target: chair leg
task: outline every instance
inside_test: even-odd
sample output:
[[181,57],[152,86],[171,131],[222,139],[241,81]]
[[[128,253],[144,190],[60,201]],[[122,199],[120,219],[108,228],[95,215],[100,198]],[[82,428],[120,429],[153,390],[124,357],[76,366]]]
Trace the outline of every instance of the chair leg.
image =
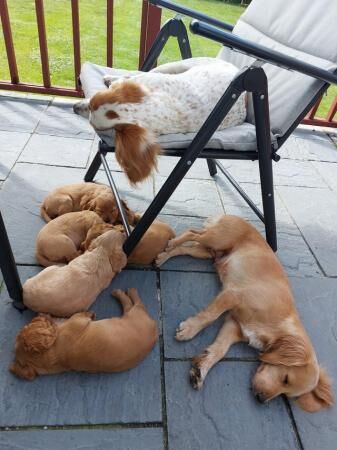
[[217,174],[217,167],[214,160],[212,159],[207,159],[207,163],[210,175],[211,176],[213,176]]
[[101,165],[102,164],[100,155],[100,151],[98,150],[89,167],[89,168],[86,173],[84,179],[85,182],[92,182],[97,173]]
[[26,309],[23,303],[22,291],[22,287],[12,251],[9,241],[4,222],[3,221],[1,213],[0,214],[0,245],[1,249],[0,254],[0,266],[3,276],[9,295],[13,300],[13,304],[17,309],[22,310]]

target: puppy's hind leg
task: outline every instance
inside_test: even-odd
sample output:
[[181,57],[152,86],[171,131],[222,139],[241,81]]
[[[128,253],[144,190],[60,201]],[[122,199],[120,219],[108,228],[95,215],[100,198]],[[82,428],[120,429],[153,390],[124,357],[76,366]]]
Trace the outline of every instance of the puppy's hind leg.
[[199,236],[206,232],[206,230],[204,229],[198,230],[190,229],[183,233],[179,236],[175,238],[170,240],[168,243],[168,248],[170,248],[177,247],[186,242],[191,241],[198,241]]
[[192,367],[190,371],[190,380],[191,384],[194,389],[200,389],[208,373],[214,365],[224,357],[232,345],[236,343],[244,340],[238,323],[231,318],[226,319],[215,340],[210,346],[205,349],[203,353],[193,358],[192,363]]
[[112,296],[116,298],[120,303],[122,305],[123,313],[124,314],[125,314],[132,309],[133,305],[133,303],[130,297],[123,291],[119,289],[116,289],[112,291]]
[[197,242],[190,242],[185,245],[181,245],[176,247],[169,248],[164,251],[157,256],[156,263],[158,267],[165,263],[169,259],[175,256],[179,256],[184,255],[191,256],[196,258],[205,259],[212,259],[212,255],[209,250],[208,250]]

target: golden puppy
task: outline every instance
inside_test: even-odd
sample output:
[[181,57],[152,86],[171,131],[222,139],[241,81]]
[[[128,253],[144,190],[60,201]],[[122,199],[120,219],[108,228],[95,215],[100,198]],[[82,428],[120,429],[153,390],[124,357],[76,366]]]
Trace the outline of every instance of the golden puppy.
[[66,264],[83,253],[81,245],[85,241],[88,231],[95,225],[105,223],[102,218],[92,211],[81,211],[77,212],[72,212],[64,214],[47,223],[40,231],[37,237],[36,246],[36,258],[42,266],[49,266],[62,263]]
[[160,255],[156,261],[159,265],[174,255],[189,255],[202,258],[215,258],[216,268],[224,287],[217,297],[203,310],[180,324],[175,338],[182,341],[191,339],[227,311],[223,326],[214,342],[200,355],[194,358],[190,375],[190,379],[193,387],[199,389],[202,385],[208,372],[218,361],[224,357],[232,344],[243,341],[261,351],[260,356],[261,363],[253,379],[253,389],[258,400],[262,402],[268,401],[281,394],[297,398],[298,405],[307,411],[313,412],[332,405],[333,399],[330,382],[325,372],[318,364],[315,352],[297,313],[287,276],[277,258],[266,242],[254,227],[241,218],[233,216],[224,216],[201,230],[190,230],[170,241],[166,252]]
[[[72,184],[62,186],[56,189],[47,196],[43,202],[40,209],[42,218],[47,222],[65,213],[87,210],[96,212],[105,222],[114,223],[120,222],[121,220],[115,200],[110,188],[105,185],[87,182],[82,183]],[[128,208],[127,204],[123,200],[124,209],[130,223],[134,223],[134,213]]]
[[32,380],[38,375],[53,374],[73,370],[92,373],[101,372],[120,372],[134,367],[142,361],[155,345],[158,335],[156,322],[149,316],[135,288],[128,290],[127,294],[120,290],[116,290],[112,293],[121,303],[123,310],[123,315],[119,318],[115,317],[102,320],[94,321],[94,313],[88,312],[77,313],[67,320],[54,320],[49,316],[40,315],[36,317],[18,333],[15,346],[15,360],[10,367],[11,372],[21,378]]
[[84,311],[89,308],[103,289],[107,287],[115,275],[120,272],[127,262],[127,258],[122,249],[125,238],[123,234],[117,231],[111,230],[92,242],[90,250],[74,259],[67,266],[50,266],[25,282],[23,286],[23,300],[25,305],[33,311],[47,313],[61,317],[67,317],[77,312]]
[[[167,246],[169,240],[175,237],[175,233],[169,225],[158,220],[155,220],[146,232],[143,237],[128,258],[128,263],[132,264],[149,265],[153,263],[157,257]],[[110,229],[114,229],[124,233],[124,228],[122,225],[98,224],[92,227],[88,232],[86,239],[83,245],[84,249],[90,248],[90,243],[98,236]],[[136,220],[138,221],[140,216],[136,215]]]

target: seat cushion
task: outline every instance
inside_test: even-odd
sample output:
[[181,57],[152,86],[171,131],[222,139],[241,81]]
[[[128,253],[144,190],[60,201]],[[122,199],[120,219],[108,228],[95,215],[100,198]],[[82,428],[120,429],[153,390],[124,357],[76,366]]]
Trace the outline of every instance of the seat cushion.
[[[314,1],[310,0],[253,0],[234,28],[233,33],[241,37],[330,71],[334,71],[337,67],[337,28],[336,24],[337,10],[337,1],[325,0]],[[262,65],[268,77],[271,124],[272,132],[277,136],[282,136],[314,97],[324,83],[310,77],[269,64]],[[217,56],[241,68],[250,65],[254,59],[224,47]],[[251,98],[249,99],[247,120],[254,124],[254,117]]]
[[[249,150],[256,150],[256,143],[255,126],[247,122],[239,126],[228,128],[215,132],[208,144],[207,148],[213,149],[236,150],[242,151]],[[83,90],[86,98],[91,98],[98,90],[107,89],[103,81],[103,76],[108,74],[119,76],[132,73],[138,73],[138,71],[132,71],[120,69],[114,69],[107,67],[97,65],[86,61],[82,66],[80,78]],[[174,149],[185,148],[190,144],[196,133],[182,133],[180,134],[168,134],[159,136],[159,142],[163,148],[170,148]],[[109,146],[114,146],[114,133],[112,129],[108,131],[97,132],[101,139]],[[276,144],[276,139],[272,134],[272,142]]]

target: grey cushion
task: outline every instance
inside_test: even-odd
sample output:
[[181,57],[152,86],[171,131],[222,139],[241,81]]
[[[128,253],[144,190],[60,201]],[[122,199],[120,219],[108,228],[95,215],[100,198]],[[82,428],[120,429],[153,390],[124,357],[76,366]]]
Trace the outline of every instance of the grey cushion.
[[[337,0],[253,0],[234,28],[233,33],[243,38],[247,39],[331,71],[337,69]],[[310,77],[283,69],[269,64],[264,64],[263,68],[266,72],[269,84],[271,127],[273,133],[278,136],[282,136],[322,86],[321,82]],[[217,56],[241,68],[251,64],[253,59],[245,55],[224,47]],[[254,119],[251,100],[250,98],[247,120],[254,124]]]
[[[215,149],[220,149],[244,151],[245,150],[256,150],[256,138],[254,125],[249,123],[245,123],[239,126],[228,128],[214,133],[206,148]],[[116,75],[123,75],[129,73],[135,73],[139,72],[119,69],[112,69],[87,62],[82,65],[81,74],[82,89],[88,99],[98,91],[106,88],[103,81],[103,76],[107,74]],[[187,147],[195,136],[195,133],[188,133],[184,134],[168,134],[159,136],[159,142],[164,150],[166,148],[178,149]],[[110,146],[114,146],[114,135],[113,130],[98,133],[101,139]],[[272,142],[276,144],[276,139],[272,134]]]

